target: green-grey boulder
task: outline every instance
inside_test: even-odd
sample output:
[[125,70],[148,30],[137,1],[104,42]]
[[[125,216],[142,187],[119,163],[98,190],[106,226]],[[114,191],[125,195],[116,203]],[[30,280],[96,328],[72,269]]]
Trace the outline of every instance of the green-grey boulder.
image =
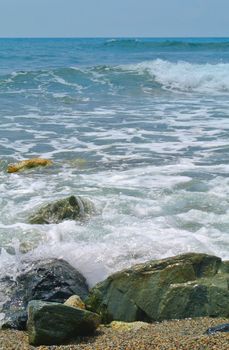
[[88,311],[67,306],[63,304],[54,303],[39,301],[31,301],[28,306],[28,318],[27,327],[29,339],[29,343],[32,345],[57,345],[64,344],[69,342],[78,336],[93,334],[100,323],[100,317],[96,314]]
[[86,301],[87,307],[96,312],[100,313],[104,322],[109,322],[113,320],[117,320],[129,322],[138,321],[161,321],[167,319],[180,319],[189,317],[208,316],[216,316],[229,317],[229,275],[227,267],[227,262],[223,263],[219,257],[203,254],[188,253],[170,258],[140,264],[133,267],[114,274],[95,286],[90,292],[89,296]]
[[65,220],[76,220],[76,221],[88,218],[91,215],[95,212],[94,206],[92,202],[87,199],[77,196],[71,196],[66,198],[55,201],[52,203],[47,204],[43,206],[36,212],[31,215],[29,219],[29,223],[34,224],[44,224],[59,223]]

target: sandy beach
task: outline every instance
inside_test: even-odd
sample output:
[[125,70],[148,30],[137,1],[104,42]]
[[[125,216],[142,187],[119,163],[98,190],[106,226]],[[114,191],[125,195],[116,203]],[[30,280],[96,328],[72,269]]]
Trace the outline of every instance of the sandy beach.
[[[224,318],[198,318],[192,319],[166,321],[147,325],[139,329],[126,330],[116,329],[112,329],[111,327],[102,325],[93,337],[89,337],[79,338],[72,344],[60,346],[41,346],[36,348],[38,350],[123,350],[210,350],[228,350],[229,346],[229,333],[220,333],[210,336],[203,333],[210,327],[224,323],[228,323],[229,320]],[[21,350],[34,349],[36,347],[29,346],[26,332],[21,332],[9,330],[2,330],[0,333],[0,350]]]

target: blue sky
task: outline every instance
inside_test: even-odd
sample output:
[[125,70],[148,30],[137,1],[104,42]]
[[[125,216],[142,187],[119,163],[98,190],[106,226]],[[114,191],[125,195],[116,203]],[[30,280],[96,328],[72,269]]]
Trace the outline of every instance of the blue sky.
[[108,37],[123,36],[148,36],[152,37],[165,36],[190,36],[229,36],[229,0],[0,0],[0,37],[85,37],[104,36]]

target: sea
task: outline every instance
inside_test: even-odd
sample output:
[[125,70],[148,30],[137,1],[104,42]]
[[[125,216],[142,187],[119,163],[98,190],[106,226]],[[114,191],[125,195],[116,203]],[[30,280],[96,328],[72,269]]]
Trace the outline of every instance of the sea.
[[[80,271],[91,286],[118,270],[152,259],[159,259],[187,252],[202,252],[216,255],[229,260],[229,38],[81,38],[38,39],[0,39],[0,276],[9,275],[15,278],[20,272],[24,263],[51,258],[64,259]],[[89,199],[94,203],[97,213],[84,222],[66,221],[58,224],[42,225],[30,225],[27,218],[42,205],[72,195],[78,195]],[[6,172],[8,164],[35,157],[53,159],[54,166],[10,174]]]

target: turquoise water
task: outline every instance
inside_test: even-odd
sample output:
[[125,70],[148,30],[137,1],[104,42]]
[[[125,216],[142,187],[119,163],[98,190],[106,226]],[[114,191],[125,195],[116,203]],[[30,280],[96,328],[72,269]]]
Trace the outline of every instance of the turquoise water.
[[[188,251],[197,251],[215,254],[225,259],[229,259],[229,205],[228,201],[229,185],[228,175],[229,163],[229,39],[173,39],[0,39],[0,151],[0,212],[0,273],[16,274],[24,261],[52,257],[64,258],[79,269],[92,284],[116,270],[147,259],[161,258]],[[27,219],[31,212],[44,203],[70,195],[79,194],[92,200],[97,208],[97,215],[84,225],[69,221],[54,225],[28,225]],[[38,156],[52,159],[56,163],[54,167],[17,174],[6,174],[7,163]],[[16,254],[9,254],[13,247]]]

